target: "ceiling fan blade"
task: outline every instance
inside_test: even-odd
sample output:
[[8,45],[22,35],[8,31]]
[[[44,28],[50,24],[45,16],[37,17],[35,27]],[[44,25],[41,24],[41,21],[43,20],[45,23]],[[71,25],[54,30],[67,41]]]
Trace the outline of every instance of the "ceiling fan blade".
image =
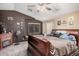
[[40,6],[51,4],[52,3],[39,3]]
[[35,5],[29,5],[26,7],[35,7]]
[[45,8],[50,11],[51,10],[53,10],[51,8],[47,7]]
[[40,3],[37,5],[42,6],[44,5],[44,3]]
[[47,5],[52,3],[46,3]]
[[28,9],[28,10],[32,12],[32,9]]

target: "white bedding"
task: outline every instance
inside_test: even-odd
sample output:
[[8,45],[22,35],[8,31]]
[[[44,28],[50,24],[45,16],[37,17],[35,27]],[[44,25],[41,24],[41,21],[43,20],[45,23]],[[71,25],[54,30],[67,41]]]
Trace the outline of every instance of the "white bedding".
[[34,36],[42,40],[43,39],[47,39],[51,44],[50,52],[52,55],[56,55],[56,56],[60,55],[60,56],[64,55],[68,55],[69,54],[77,49],[76,43],[69,40],[66,40],[55,37],[49,36],[41,36],[37,35],[39,36]]

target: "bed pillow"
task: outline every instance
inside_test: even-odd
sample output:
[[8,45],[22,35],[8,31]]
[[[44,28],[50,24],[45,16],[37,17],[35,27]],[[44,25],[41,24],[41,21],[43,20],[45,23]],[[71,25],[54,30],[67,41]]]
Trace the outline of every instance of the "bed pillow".
[[67,34],[63,34],[59,37],[62,39],[68,39],[68,35]]
[[72,41],[76,41],[76,40],[75,36],[71,35],[69,35],[69,40]]
[[63,34],[67,34],[69,32],[63,31],[56,31],[56,33],[58,33],[59,35],[59,33]]
[[75,36],[66,34],[64,34],[60,36],[60,38],[72,41],[76,41],[76,40]]

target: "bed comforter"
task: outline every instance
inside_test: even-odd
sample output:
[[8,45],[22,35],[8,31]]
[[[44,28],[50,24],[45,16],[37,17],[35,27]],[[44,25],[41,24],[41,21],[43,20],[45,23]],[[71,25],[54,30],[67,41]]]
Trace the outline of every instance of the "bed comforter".
[[77,49],[76,43],[73,42],[68,40],[61,39],[56,37],[46,36],[34,36],[41,39],[45,39],[49,41],[51,43],[50,48],[50,53],[55,56],[58,56],[69,55],[69,54]]

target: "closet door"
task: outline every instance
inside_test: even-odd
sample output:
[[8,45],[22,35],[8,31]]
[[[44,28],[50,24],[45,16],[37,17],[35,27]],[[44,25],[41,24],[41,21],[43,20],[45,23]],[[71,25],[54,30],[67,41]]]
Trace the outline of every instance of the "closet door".
[[50,34],[53,28],[53,23],[52,22],[48,22],[47,24],[46,22],[47,28],[47,34]]

